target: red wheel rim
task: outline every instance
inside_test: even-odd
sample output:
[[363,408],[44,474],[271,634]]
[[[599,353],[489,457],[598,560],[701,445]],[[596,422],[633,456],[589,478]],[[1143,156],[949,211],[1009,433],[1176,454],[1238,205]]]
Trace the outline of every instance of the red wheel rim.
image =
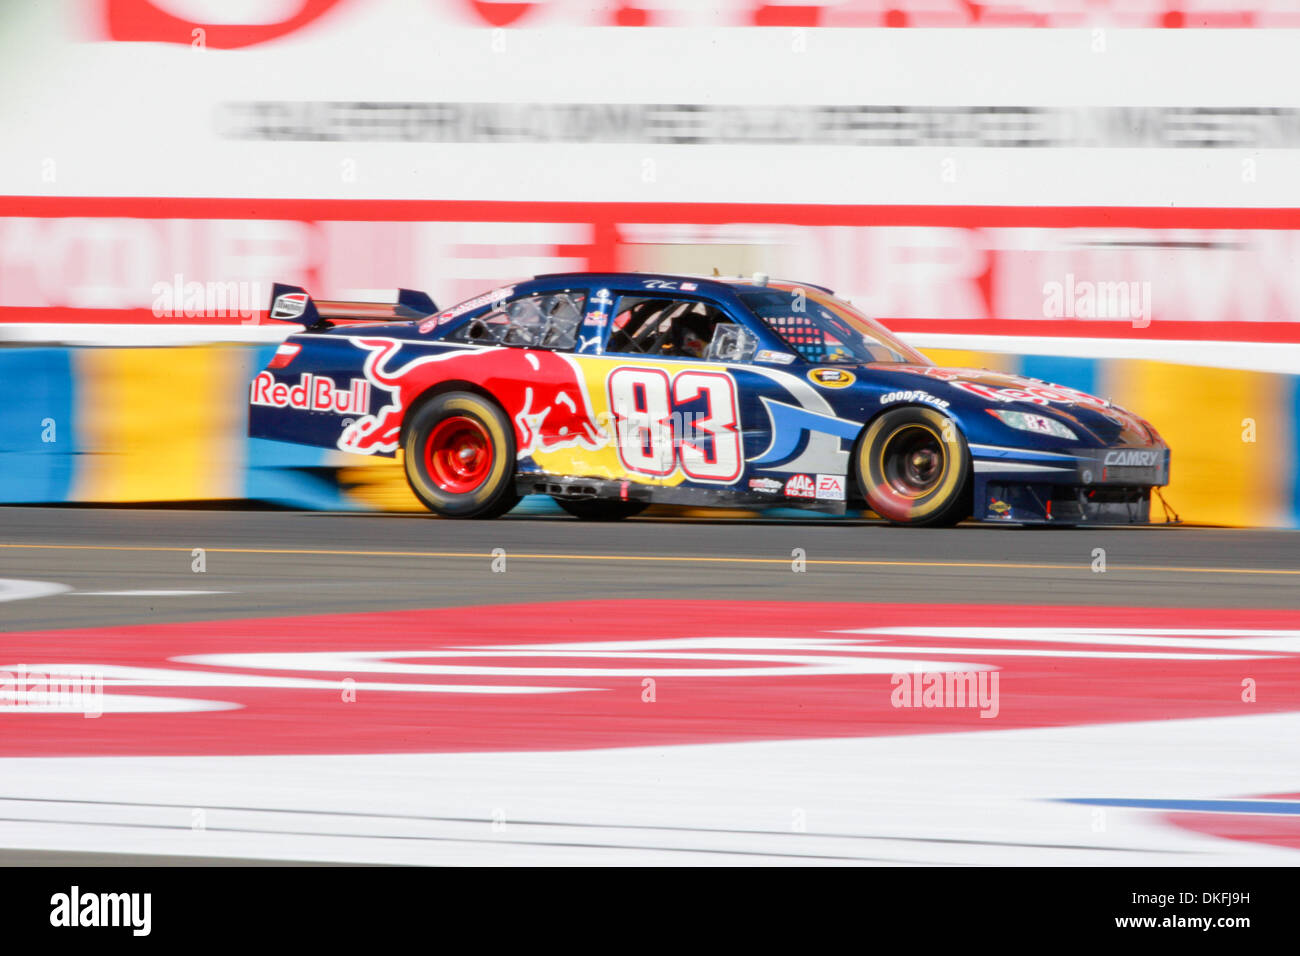
[[485,427],[477,420],[464,416],[455,416],[439,422],[432,430],[426,442],[424,451],[426,468],[431,479],[440,489],[451,494],[466,494],[478,488],[491,473],[494,457],[491,439]]

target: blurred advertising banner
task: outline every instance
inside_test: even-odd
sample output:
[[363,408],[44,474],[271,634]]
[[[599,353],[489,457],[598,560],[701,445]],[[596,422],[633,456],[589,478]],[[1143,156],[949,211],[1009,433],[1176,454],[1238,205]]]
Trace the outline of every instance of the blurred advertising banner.
[[[1270,371],[1300,356],[1300,65],[1291,31],[1229,28],[1300,25],[1295,0],[847,0],[825,3],[418,0],[68,0],[16,8],[0,40],[0,235],[0,323],[258,323],[273,280],[296,282],[323,296],[387,297],[396,286],[421,287],[447,305],[524,275],[592,269],[770,274],[827,285],[907,335],[1001,337],[1015,343],[953,342],[953,347],[1028,350],[1037,338],[1088,339],[1074,353],[1116,358],[1096,341],[1228,342],[1290,350],[1238,359],[1238,366]],[[1180,362],[1190,356],[1166,350],[1140,354]],[[870,29],[879,25],[984,29]]]
[[[1102,26],[1157,28],[1293,27],[1300,23],[1300,13],[1289,0],[849,0],[764,2],[760,0],[717,0],[707,3],[674,0],[423,0],[410,6],[427,25],[450,24],[485,27],[539,27],[569,25],[610,27],[697,26],[950,28],[955,27],[1065,27]],[[308,30],[361,4],[364,0],[282,0],[260,3],[207,0],[103,0],[103,33],[115,40],[190,43],[193,29],[207,29],[212,45],[235,48],[270,42]]]
[[0,318],[10,321],[256,322],[274,280],[301,283],[321,296],[378,295],[402,285],[426,288],[438,302],[449,305],[499,283],[545,272],[616,270],[738,274],[759,271],[826,284],[900,331],[969,334],[1207,340],[1300,344],[1300,210],[769,205],[419,201],[209,200],[63,199],[0,199]]

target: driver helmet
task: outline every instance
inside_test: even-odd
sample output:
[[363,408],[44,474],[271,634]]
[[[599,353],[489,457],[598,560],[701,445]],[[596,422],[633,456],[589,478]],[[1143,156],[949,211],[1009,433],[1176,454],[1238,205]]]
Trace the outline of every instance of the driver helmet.
[[711,323],[702,316],[692,315],[682,317],[678,338],[678,349],[680,354],[698,358],[702,358],[706,355],[711,337]]

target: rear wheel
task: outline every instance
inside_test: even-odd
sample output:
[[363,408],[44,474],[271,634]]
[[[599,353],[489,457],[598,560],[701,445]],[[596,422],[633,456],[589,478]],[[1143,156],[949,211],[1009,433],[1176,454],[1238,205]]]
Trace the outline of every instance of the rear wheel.
[[491,401],[471,392],[447,392],[419,406],[406,426],[403,442],[406,475],[413,492],[433,513],[453,518],[492,518],[508,512],[520,499],[514,488],[515,445],[512,427],[502,411]]
[[872,422],[859,441],[857,452],[857,474],[861,493],[873,511],[895,524],[940,526],[956,524],[971,514],[971,460],[966,441],[952,420],[933,409],[914,406],[908,406],[887,412]]
[[620,520],[637,515],[648,507],[648,502],[585,498],[580,499],[555,497],[555,501],[567,513],[580,519],[594,521],[609,521]]

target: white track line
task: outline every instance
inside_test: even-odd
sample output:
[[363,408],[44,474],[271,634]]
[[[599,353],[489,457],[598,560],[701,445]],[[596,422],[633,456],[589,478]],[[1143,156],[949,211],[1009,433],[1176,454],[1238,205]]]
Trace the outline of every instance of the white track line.
[[225,594],[232,592],[217,590],[181,590],[115,590],[93,591],[80,591],[72,592],[71,596],[110,596],[133,597],[174,597]]
[[953,734],[530,753],[131,758],[15,758],[0,760],[0,846],[25,849],[356,862],[483,864],[809,864],[1296,865],[1300,854],[1279,847],[1213,838],[1171,826],[1155,811],[1107,809],[1099,831],[1094,807],[1060,802],[1071,797],[1207,798],[1300,791],[1300,714],[1291,714]]

